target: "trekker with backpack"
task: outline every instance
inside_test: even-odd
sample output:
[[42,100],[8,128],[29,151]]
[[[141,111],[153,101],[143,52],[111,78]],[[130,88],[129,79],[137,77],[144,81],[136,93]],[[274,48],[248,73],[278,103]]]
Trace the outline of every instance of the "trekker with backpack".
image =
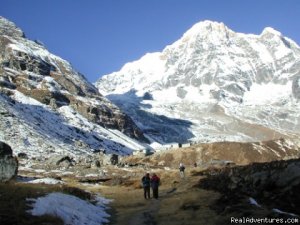
[[151,183],[150,174],[148,173],[146,173],[144,177],[142,179],[142,184],[144,191],[144,198],[147,199],[147,198],[150,199],[150,181]]
[[184,170],[185,172],[185,167],[181,162],[179,168],[181,178],[184,178],[185,177]]
[[154,173],[151,178],[151,185],[153,193],[153,197],[156,199],[158,199],[158,188],[160,184],[160,178]]

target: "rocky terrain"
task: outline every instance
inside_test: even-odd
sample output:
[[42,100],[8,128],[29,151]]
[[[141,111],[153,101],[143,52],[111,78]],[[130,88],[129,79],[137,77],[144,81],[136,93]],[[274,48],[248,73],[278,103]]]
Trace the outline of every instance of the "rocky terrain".
[[[285,160],[299,158],[300,154],[299,147],[291,141],[280,139],[281,140],[262,142],[248,143],[226,142],[204,144],[200,144],[188,147],[167,150],[148,155],[143,152],[128,156],[121,156],[114,154],[105,154],[101,152],[92,155],[74,156],[70,154],[60,154],[46,155],[32,158],[23,153],[18,153],[19,163],[19,173],[37,177],[35,170],[39,171],[38,176],[60,177],[64,174],[62,177],[67,177],[71,174],[77,177],[77,180],[91,182],[104,181],[118,179],[123,180],[124,172],[126,173],[127,168],[136,168],[145,170],[153,168],[159,168],[163,170],[173,169],[177,169],[179,164],[182,163],[189,167],[194,167],[195,162],[198,168],[206,168],[211,166],[216,167],[222,167],[230,165],[247,165],[254,162],[268,162],[285,159]],[[117,167],[124,171],[120,172],[112,171],[108,172],[106,167]]]
[[277,208],[284,209],[285,212],[290,212],[290,214],[284,214],[291,216],[291,214],[298,215],[300,214],[299,208],[300,198],[298,191],[300,183],[300,163],[299,158],[295,160],[281,161],[275,161],[268,163],[257,163],[244,166],[216,169],[213,168],[200,172],[199,175],[203,175],[207,177],[200,181],[198,187],[208,189],[215,190],[223,194],[216,205],[215,208],[219,213],[224,215],[237,212],[238,207],[241,212],[246,213],[239,205],[242,199],[248,196],[256,199],[259,203],[251,202],[259,208],[264,208],[275,211],[275,213]]
[[90,153],[97,151],[115,152],[119,154],[129,154],[134,149],[142,149],[144,145],[137,142],[148,142],[142,132],[131,119],[116,106],[100,94],[96,88],[86,80],[84,76],[75,70],[70,63],[51,53],[39,42],[27,39],[23,31],[14,24],[0,16],[0,135],[0,140],[7,142],[15,149],[16,153],[25,152],[30,155],[38,155],[42,153],[71,152],[75,154]]
[[[160,224],[164,225],[173,224],[200,224],[204,223],[210,225],[231,224],[231,218],[275,218],[284,220],[299,219],[299,196],[298,191],[300,179],[299,174],[299,159],[283,160],[245,165],[241,166],[236,164],[246,164],[246,160],[241,160],[238,156],[236,161],[218,160],[209,160],[209,154],[196,166],[192,163],[197,157],[193,148],[181,148],[144,157],[138,156],[128,156],[118,159],[117,165],[113,165],[112,158],[97,164],[91,161],[75,161],[67,157],[51,158],[46,161],[30,160],[19,157],[20,164],[17,182],[30,182],[38,191],[43,182],[49,186],[51,181],[52,189],[72,187],[67,190],[75,195],[84,194],[79,191],[71,188],[78,188],[94,194],[100,194],[106,198],[113,199],[107,212],[111,215],[109,224]],[[147,200],[143,199],[143,191],[141,187],[141,178],[147,172],[159,174],[161,183],[158,200],[154,199]],[[205,151],[210,148],[215,149],[230,145],[233,150],[248,149],[249,145],[226,143],[220,143],[209,146],[197,146]],[[186,167],[185,177],[181,178],[178,170],[179,162],[184,162]],[[5,197],[2,186],[0,184],[0,201]],[[275,147],[276,143],[261,143],[262,146]],[[0,208],[0,219],[4,218]]]
[[166,143],[178,142],[183,143],[193,140],[203,142],[236,141],[249,142],[299,136],[300,128],[299,116],[300,70],[300,49],[297,43],[270,27],[264,29],[260,35],[237,33],[221,23],[210,21],[203,21],[196,24],[191,28],[177,41],[165,47],[161,52],[149,53],[137,60],[124,65],[121,70],[101,77],[96,83],[100,92],[130,115],[138,125],[153,142]]

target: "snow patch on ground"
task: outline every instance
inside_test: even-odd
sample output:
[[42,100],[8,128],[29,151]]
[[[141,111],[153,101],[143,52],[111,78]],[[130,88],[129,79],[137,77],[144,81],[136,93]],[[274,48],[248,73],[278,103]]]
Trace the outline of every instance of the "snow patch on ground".
[[37,170],[33,170],[37,173],[45,173],[47,171],[43,169],[35,169]]
[[40,178],[42,179],[37,179],[29,181],[26,183],[41,184],[64,184],[64,182],[63,181],[52,178]]
[[289,215],[295,217],[299,217],[299,216],[295,214],[282,211],[278,209],[274,208],[273,211],[277,213],[282,214]]
[[251,197],[249,199],[250,204],[258,207],[261,207],[261,205],[259,205],[255,199]]
[[28,211],[28,212],[35,216],[50,215],[61,218],[64,222],[65,225],[82,225],[86,224],[91,225],[99,225],[110,222],[106,219],[111,216],[105,212],[106,206],[109,202],[109,200],[101,197],[97,197],[95,205],[74,196],[56,192],[57,193],[51,193],[46,196],[35,199],[27,199],[28,202],[32,202],[31,205],[34,208]]
[[98,177],[100,175],[98,174],[86,174],[85,177]]

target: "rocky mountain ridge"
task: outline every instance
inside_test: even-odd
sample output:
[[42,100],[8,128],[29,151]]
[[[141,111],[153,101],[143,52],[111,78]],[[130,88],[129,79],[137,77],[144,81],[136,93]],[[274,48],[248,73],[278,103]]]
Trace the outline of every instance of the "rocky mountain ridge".
[[106,151],[121,154],[129,154],[134,149],[140,149],[144,146],[138,141],[147,141],[142,132],[129,117],[116,106],[100,94],[96,88],[86,80],[84,76],[75,70],[70,63],[52,54],[42,45],[38,42],[27,39],[21,29],[11,22],[0,16],[0,102],[1,124],[0,139],[13,147],[17,153],[23,151],[35,156],[42,153],[68,152],[72,154],[89,153],[96,151]]
[[95,83],[100,92],[129,114],[138,125],[153,142],[166,143],[196,141],[202,142],[223,141],[258,141],[274,139],[285,137],[298,137],[300,130],[299,112],[300,86],[300,48],[296,43],[272,28],[265,28],[260,35],[236,33],[221,23],[209,21],[204,21],[196,24],[177,41],[163,49],[162,52],[148,53],[139,60],[125,64],[120,71],[105,75]]

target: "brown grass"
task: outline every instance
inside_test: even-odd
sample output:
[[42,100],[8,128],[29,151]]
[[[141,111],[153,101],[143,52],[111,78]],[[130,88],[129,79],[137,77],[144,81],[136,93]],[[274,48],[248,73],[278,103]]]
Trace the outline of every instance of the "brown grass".
[[144,224],[167,225],[177,225],[182,224],[191,225],[206,224],[210,225],[217,224],[216,222],[217,214],[209,207],[220,197],[217,193],[193,187],[198,181],[199,177],[193,176],[190,175],[190,168],[186,172],[186,180],[180,178],[178,170],[163,171],[165,170],[157,170],[156,172],[161,179],[161,185],[159,189],[159,200],[153,199],[145,200],[143,196],[143,190],[140,186],[140,180],[136,178],[132,178],[125,183],[128,185],[102,186],[98,191],[107,198],[115,200],[111,204],[112,211],[110,211],[112,218],[111,225],[140,225]]
[[37,198],[45,195],[52,192],[61,192],[74,195],[83,199],[90,199],[91,195],[77,188],[69,187],[58,185],[25,184],[12,182],[4,184],[0,182],[0,224],[3,225],[62,225],[64,224],[62,220],[58,218],[51,216],[38,216],[40,217],[33,216],[25,211],[30,210],[30,206],[26,200],[28,198]]
[[187,189],[185,190],[180,190],[169,195],[162,199],[159,212],[156,219],[158,221],[157,225],[176,225],[183,224],[194,225],[205,224],[209,225],[216,224],[216,220],[217,216],[216,212],[209,207],[217,200],[219,196],[217,193],[205,191],[200,189]]

